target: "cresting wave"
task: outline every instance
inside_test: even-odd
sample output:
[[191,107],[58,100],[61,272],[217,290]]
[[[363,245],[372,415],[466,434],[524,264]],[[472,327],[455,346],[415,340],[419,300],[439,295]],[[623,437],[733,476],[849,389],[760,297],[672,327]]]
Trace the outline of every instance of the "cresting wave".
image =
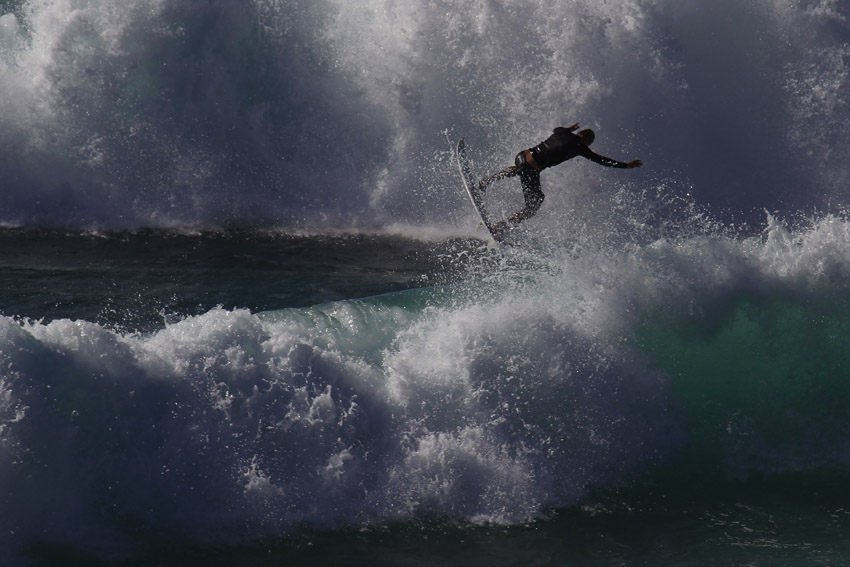
[[[637,192],[665,185],[738,221],[763,208],[788,213],[841,206],[850,171],[841,156],[850,155],[850,114],[847,110],[849,15],[845,2],[727,1],[630,0],[613,4],[591,1],[506,0],[501,2],[423,2],[315,0],[187,1],[7,0],[0,5],[0,169],[4,173],[0,224],[87,229],[212,228],[235,225],[326,228],[383,226],[396,223],[454,228],[471,217],[447,159],[443,131],[466,137],[481,173],[507,165],[518,150],[538,142],[556,125],[578,121],[597,130],[599,152],[619,157],[642,157],[647,169],[629,177],[568,166],[546,174],[548,205],[536,224],[552,230],[565,213],[592,225],[610,204],[613,185]],[[517,192],[498,187],[493,198],[504,212],[516,208]]]
[[[104,538],[114,537],[115,522],[211,542],[279,534],[303,524],[320,527],[411,519],[432,514],[460,521],[520,522],[537,516],[547,507],[577,501],[588,484],[616,478],[663,453],[669,443],[650,434],[653,427],[664,430],[664,396],[659,375],[627,367],[628,360],[613,360],[587,337],[530,306],[527,315],[517,317],[517,299],[494,297],[483,305],[456,303],[452,290],[416,290],[363,301],[347,301],[309,309],[259,314],[219,310],[179,322],[148,337],[122,336],[92,323],[59,320],[46,325],[3,320],[2,488],[9,508],[22,511],[3,521],[18,534],[37,533],[50,540],[68,541],[106,526]],[[42,525],[45,512],[53,519],[49,527]]]
[[[387,232],[413,225],[415,234],[455,235],[471,218],[447,155],[444,132],[468,139],[477,174],[505,166],[520,147],[540,141],[555,125],[578,121],[597,130],[599,152],[647,162],[630,178],[580,162],[545,172],[546,208],[518,234],[522,244],[483,259],[469,255],[443,285],[275,311],[214,308],[137,334],[85,320],[34,321],[0,316],[0,504],[0,549],[17,550],[31,542],[65,543],[101,556],[131,554],[151,542],[243,543],[305,527],[360,526],[438,517],[451,523],[522,523],[620,486],[651,481],[658,472],[721,478],[821,470],[849,473],[846,412],[850,255],[850,221],[839,215],[850,174],[850,118],[847,108],[850,4],[843,2],[625,0],[422,2],[316,0],[190,1],[10,0],[0,3],[0,227],[134,231],[142,227],[173,228],[172,235],[228,228],[252,238],[259,227],[321,235],[342,230]],[[504,182],[489,194],[496,215],[517,209],[518,190]],[[239,242],[228,243],[232,255],[194,266],[239,267]],[[820,210],[818,220],[785,226],[777,219]],[[293,256],[319,271],[325,259],[318,253]],[[751,236],[765,209],[771,211],[764,233]],[[311,250],[328,251],[319,237]]]
[[764,237],[743,240],[715,237],[660,241],[594,261],[566,257],[553,269],[506,270],[446,286],[265,313],[216,309],[147,335],[124,335],[87,321],[19,322],[3,317],[0,332],[0,490],[8,513],[1,520],[4,538],[84,543],[100,552],[131,549],[163,534],[199,543],[248,541],[303,526],[326,527],[439,517],[457,521],[517,523],[545,515],[549,509],[584,502],[590,488],[604,489],[637,480],[666,464],[681,462],[683,476],[697,472],[736,476],[835,468],[848,473],[847,418],[839,402],[847,388],[847,276],[850,271],[850,222],[828,217],[804,231],[790,233],[774,220]]

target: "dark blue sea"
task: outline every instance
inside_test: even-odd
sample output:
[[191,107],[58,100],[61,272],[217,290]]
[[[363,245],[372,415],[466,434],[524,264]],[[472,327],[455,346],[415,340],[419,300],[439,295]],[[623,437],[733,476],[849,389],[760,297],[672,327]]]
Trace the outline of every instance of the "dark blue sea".
[[[587,566],[846,565],[850,560],[850,167],[850,7],[842,2],[655,0],[494,1],[292,0],[0,0],[0,566],[69,566]],[[463,136],[477,177],[512,164],[515,153],[576,122],[597,131],[593,150],[620,160],[643,159],[641,170],[608,169],[579,158],[543,172],[543,209],[498,246],[486,241],[461,186],[450,145]],[[503,218],[523,205],[518,180],[492,183],[486,197],[493,216]]]

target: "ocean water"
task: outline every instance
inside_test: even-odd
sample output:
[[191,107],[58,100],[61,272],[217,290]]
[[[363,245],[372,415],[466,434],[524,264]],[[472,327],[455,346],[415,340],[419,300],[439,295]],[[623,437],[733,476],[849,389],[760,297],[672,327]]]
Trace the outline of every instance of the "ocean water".
[[[850,177],[850,10],[845,2],[772,0],[471,1],[315,0],[194,1],[4,0],[0,2],[0,565],[845,565],[850,559],[850,221],[845,208]],[[516,152],[577,121],[597,130],[596,151],[622,160],[641,158],[644,168],[621,172],[574,160],[542,174],[546,204],[502,246],[487,246],[461,187],[446,139],[465,138],[479,176],[509,165]],[[494,215],[508,215],[521,205],[518,183],[506,179],[487,191]]]
[[476,238],[429,240],[378,234],[296,235],[289,233],[80,233],[8,230],[2,233],[2,462],[4,551],[23,564],[184,565],[365,564],[598,565],[623,564],[840,564],[847,560],[847,393],[850,221],[829,218],[793,233],[772,218],[763,234],[742,238],[714,234],[671,239],[591,255],[563,249],[491,248]]

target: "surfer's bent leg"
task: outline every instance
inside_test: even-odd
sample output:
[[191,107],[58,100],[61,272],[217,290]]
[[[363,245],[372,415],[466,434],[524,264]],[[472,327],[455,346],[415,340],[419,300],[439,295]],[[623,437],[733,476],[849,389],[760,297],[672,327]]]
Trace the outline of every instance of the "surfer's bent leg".
[[514,225],[534,216],[540,208],[545,198],[545,196],[541,189],[539,171],[530,167],[523,167],[519,172],[525,203],[525,207],[510,217],[507,221]]
[[494,181],[501,179],[512,177],[518,174],[518,170],[514,165],[482,178],[478,185],[478,190],[484,193],[489,185]]
[[524,152],[520,152],[517,156],[513,175],[519,175],[523,191],[525,207],[504,221],[497,223],[490,228],[497,240],[501,239],[507,229],[520,223],[534,216],[540,208],[545,198],[544,194],[541,189],[540,178],[540,170],[528,163]]

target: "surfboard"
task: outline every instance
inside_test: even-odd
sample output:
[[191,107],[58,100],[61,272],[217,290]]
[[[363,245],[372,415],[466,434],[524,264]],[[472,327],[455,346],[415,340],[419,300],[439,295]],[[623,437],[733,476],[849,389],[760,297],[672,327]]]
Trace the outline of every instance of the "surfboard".
[[482,224],[488,231],[488,240],[493,243],[497,241],[493,236],[491,228],[493,224],[489,216],[483,200],[483,194],[479,191],[471,174],[469,161],[466,154],[465,141],[460,139],[456,147],[456,158],[462,181],[464,188],[480,219],[479,229]]

